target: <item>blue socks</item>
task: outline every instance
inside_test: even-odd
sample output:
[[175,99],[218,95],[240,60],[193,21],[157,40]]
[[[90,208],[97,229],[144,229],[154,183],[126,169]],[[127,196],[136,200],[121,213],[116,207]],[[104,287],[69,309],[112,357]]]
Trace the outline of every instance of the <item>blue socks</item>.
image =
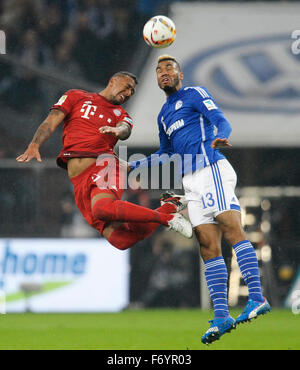
[[[205,261],[205,274],[207,285],[214,308],[215,318],[224,318],[229,316],[227,293],[228,274],[224,259],[222,256]],[[244,280],[248,287],[249,295],[249,299],[259,302],[263,302],[264,298],[262,294],[258,263],[256,253],[252,245],[247,239],[234,245],[233,248],[235,252],[240,270]]]
[[238,243],[233,246],[237,259],[238,264],[244,280],[248,287],[249,295],[249,299],[260,302],[263,302],[264,300],[261,289],[260,277],[257,258],[256,253],[252,245],[247,239]]
[[205,275],[208,289],[213,303],[214,309],[215,318],[223,318],[229,316],[228,304],[227,297],[227,290],[228,274],[224,259],[222,256],[205,261],[204,263],[206,268]]

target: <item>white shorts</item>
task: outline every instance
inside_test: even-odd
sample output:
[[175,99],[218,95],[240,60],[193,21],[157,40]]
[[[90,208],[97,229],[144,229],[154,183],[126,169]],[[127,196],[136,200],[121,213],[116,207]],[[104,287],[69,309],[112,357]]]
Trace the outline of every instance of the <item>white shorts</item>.
[[198,170],[193,173],[188,174],[183,177],[183,185],[185,192],[185,196],[188,201],[188,210],[190,221],[194,227],[203,224],[217,223],[215,217],[224,212],[230,210],[240,211],[240,205],[235,193],[237,178],[235,171],[227,159],[222,159],[217,162]]

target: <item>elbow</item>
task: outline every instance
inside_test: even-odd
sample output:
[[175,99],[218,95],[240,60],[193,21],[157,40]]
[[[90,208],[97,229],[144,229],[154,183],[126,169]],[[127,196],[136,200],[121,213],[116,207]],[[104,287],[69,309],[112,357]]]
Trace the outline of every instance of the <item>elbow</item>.
[[125,135],[127,136],[123,135],[125,136],[119,137],[119,140],[123,141],[127,140],[130,136],[131,135]]
[[232,127],[228,121],[228,138],[232,132]]

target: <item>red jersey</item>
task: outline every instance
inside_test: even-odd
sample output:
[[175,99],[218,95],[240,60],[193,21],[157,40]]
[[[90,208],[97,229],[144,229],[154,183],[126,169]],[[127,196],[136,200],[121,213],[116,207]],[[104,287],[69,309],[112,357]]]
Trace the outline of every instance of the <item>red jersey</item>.
[[115,136],[106,134],[101,134],[99,129],[104,126],[110,126],[115,127],[119,122],[123,121],[128,123],[132,129],[132,119],[124,109],[119,105],[115,105],[111,103],[99,94],[80,90],[69,90],[61,97],[57,103],[53,105],[51,109],[58,109],[62,111],[66,114],[63,125],[63,147],[57,159],[57,164],[61,167],[66,169],[68,159],[75,157],[93,157],[97,158],[99,154],[104,153],[114,154],[113,150],[118,140]]

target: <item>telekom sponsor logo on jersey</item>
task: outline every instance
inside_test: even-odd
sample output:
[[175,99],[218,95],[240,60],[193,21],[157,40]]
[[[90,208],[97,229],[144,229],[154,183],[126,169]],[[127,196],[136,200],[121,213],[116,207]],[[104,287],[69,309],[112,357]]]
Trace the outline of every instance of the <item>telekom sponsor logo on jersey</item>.
[[[92,105],[92,101],[88,101],[83,104],[81,109],[80,112],[84,114],[80,117],[90,120],[91,116],[95,116],[96,112],[98,107],[96,105]],[[118,117],[121,116],[122,112],[119,110],[113,110],[114,114]],[[105,116],[101,113],[97,116],[101,119],[105,118],[103,117]],[[112,119],[111,118],[107,118],[106,122],[111,123],[112,121]]]
[[201,84],[214,92],[214,97],[222,109],[247,112],[278,113],[292,114],[300,111],[299,101],[300,95],[300,79],[299,75],[300,61],[300,32],[293,32],[292,37],[295,41],[291,40],[291,32],[287,30],[287,34],[283,34],[245,39],[219,45],[210,49],[203,50],[187,61],[183,66],[186,85],[193,86]]
[[81,117],[81,118],[90,119],[90,116],[94,116],[97,109],[97,106],[85,103],[84,103],[80,111],[83,113],[84,113]]

